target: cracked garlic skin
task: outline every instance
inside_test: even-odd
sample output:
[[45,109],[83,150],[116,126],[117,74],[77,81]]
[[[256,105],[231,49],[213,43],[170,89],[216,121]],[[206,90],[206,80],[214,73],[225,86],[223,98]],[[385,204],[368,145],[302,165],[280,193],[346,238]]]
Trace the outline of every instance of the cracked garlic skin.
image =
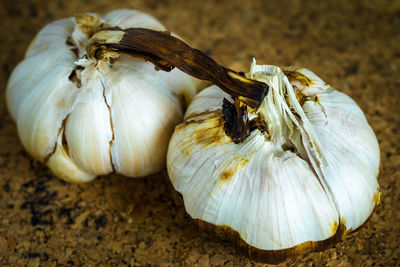
[[18,133],[23,145],[32,156],[48,165],[55,175],[70,182],[85,182],[114,171],[127,176],[135,177],[153,174],[164,168],[168,142],[175,125],[182,120],[185,105],[196,93],[195,80],[177,69],[167,72],[156,71],[153,64],[124,54],[111,56],[102,60],[92,59],[86,55],[86,46],[91,36],[104,26],[110,27],[117,26],[121,28],[138,27],[161,31],[167,30],[156,19],[146,14],[132,10],[117,10],[103,16],[92,14],[81,15],[56,21],[44,27],[34,39],[25,54],[25,58],[11,74],[6,93],[8,108],[17,125]]
[[263,121],[266,129],[254,129],[244,141],[236,144],[225,133],[226,124],[221,106],[224,98],[232,102],[232,97],[215,86],[205,89],[196,96],[186,112],[184,122],[177,126],[169,144],[167,163],[170,180],[177,191],[182,194],[186,211],[205,230],[236,243],[252,258],[269,263],[277,263],[301,254],[322,249],[355,232],[368,218],[379,201],[380,194],[377,179],[380,157],[378,142],[362,111],[350,97],[333,89],[308,69],[288,67],[283,69],[268,65],[258,65],[254,62],[247,77],[267,83],[270,91],[258,109],[248,109],[247,119]]

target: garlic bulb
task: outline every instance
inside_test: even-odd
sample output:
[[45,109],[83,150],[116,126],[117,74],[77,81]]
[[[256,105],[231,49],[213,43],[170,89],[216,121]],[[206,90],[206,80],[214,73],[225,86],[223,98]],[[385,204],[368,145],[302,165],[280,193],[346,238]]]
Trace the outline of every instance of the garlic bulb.
[[43,28],[34,39],[26,52],[25,58],[12,73],[7,88],[7,102],[10,113],[17,124],[18,133],[25,148],[33,157],[47,164],[55,174],[66,181],[79,182],[89,181],[99,175],[104,175],[114,171],[132,177],[148,175],[159,171],[164,167],[168,143],[175,125],[181,121],[185,106],[196,93],[195,79],[176,69],[169,72],[156,71],[151,63],[117,52],[102,59],[90,58],[86,50],[91,37],[105,27],[118,27],[122,28],[137,27],[161,31],[167,30],[156,19],[146,14],[132,10],[116,10],[104,16],[93,14],[82,15],[53,22]]
[[[169,144],[167,166],[171,182],[177,191],[182,194],[186,211],[204,229],[226,239],[236,242],[252,258],[266,262],[277,263],[299,254],[322,249],[357,230],[368,218],[379,201],[380,194],[377,179],[380,157],[378,142],[363,113],[351,98],[333,89],[308,69],[288,67],[283,69],[268,65],[256,65],[254,61],[250,71],[245,77],[269,84],[269,92],[259,108],[250,108],[215,86],[205,89],[196,96],[186,112],[184,122],[177,126]],[[248,131],[242,139],[231,136],[236,120],[241,120]]]

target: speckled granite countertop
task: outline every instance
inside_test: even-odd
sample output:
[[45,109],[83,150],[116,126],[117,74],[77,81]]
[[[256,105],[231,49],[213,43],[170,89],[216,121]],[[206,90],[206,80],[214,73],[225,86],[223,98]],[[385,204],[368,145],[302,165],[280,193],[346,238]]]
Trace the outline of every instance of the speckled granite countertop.
[[166,173],[143,179],[130,179],[115,175],[101,177],[91,183],[80,185],[66,183],[57,179],[41,164],[33,160],[24,150],[17,136],[16,127],[6,109],[4,92],[9,75],[18,62],[22,60],[24,52],[34,35],[46,24],[54,20],[89,11],[104,13],[117,8],[134,8],[150,13],[192,45],[210,53],[219,63],[236,70],[248,70],[253,55],[262,64],[305,66],[312,70],[328,83],[351,96],[364,111],[379,140],[381,149],[381,166],[379,180],[382,190],[382,202],[360,233],[324,251],[296,258],[281,266],[319,266],[399,266],[400,212],[400,1],[394,1],[195,1],[138,1],[126,0],[114,1],[96,0],[44,1],[36,0],[16,1],[0,0],[0,69],[1,103],[0,116],[0,266],[129,266],[212,265],[218,266],[259,265],[242,255],[229,245],[203,235],[186,217],[182,204],[173,197]]

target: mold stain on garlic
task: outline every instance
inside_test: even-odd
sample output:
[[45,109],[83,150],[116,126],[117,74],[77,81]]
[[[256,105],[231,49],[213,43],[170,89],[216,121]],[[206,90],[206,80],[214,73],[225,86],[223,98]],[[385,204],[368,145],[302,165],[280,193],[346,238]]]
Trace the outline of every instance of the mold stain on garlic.
[[215,146],[221,143],[225,139],[226,141],[226,135],[221,126],[221,118],[223,117],[213,117],[215,118],[210,118],[202,122],[208,126],[206,127],[194,132],[194,136],[192,136],[196,143],[201,145],[202,146]]
[[229,182],[236,173],[241,169],[245,167],[249,160],[245,158],[235,158],[231,161],[236,163],[234,166],[224,170],[219,176],[219,181],[224,183],[225,182]]
[[[176,134],[182,131],[186,134],[184,139],[177,144],[179,150],[189,156],[194,149],[193,142],[199,145],[199,150],[201,147],[214,146],[218,146],[218,145],[229,141],[229,137],[225,133],[223,127],[222,114],[221,110],[220,110],[203,115],[202,114],[193,116],[187,120],[180,124],[176,126],[175,130]],[[195,127],[201,123],[203,127],[194,131],[190,130],[197,128]]]

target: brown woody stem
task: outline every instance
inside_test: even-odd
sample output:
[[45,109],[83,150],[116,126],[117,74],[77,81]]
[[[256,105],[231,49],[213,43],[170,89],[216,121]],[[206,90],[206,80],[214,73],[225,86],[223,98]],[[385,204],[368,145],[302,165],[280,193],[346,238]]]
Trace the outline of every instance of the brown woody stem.
[[236,99],[233,104],[229,102],[225,97],[223,100],[222,110],[225,120],[225,133],[232,139],[235,144],[240,143],[244,141],[250,134],[250,129],[247,110],[247,106]]
[[166,71],[170,71],[175,67],[188,74],[199,79],[210,81],[235,98],[253,108],[258,108],[261,104],[269,89],[267,84],[246,78],[242,75],[234,71],[220,65],[211,58],[207,56],[199,50],[192,48],[182,41],[166,32],[162,32],[141,28],[130,28],[123,30],[116,28],[106,30],[111,31],[115,30],[123,32],[122,38],[116,42],[109,42],[106,40],[95,40],[90,43],[91,47],[87,49],[92,52],[94,57],[103,53],[97,53],[105,49],[110,51],[126,53],[144,60],[152,62],[157,68]]

